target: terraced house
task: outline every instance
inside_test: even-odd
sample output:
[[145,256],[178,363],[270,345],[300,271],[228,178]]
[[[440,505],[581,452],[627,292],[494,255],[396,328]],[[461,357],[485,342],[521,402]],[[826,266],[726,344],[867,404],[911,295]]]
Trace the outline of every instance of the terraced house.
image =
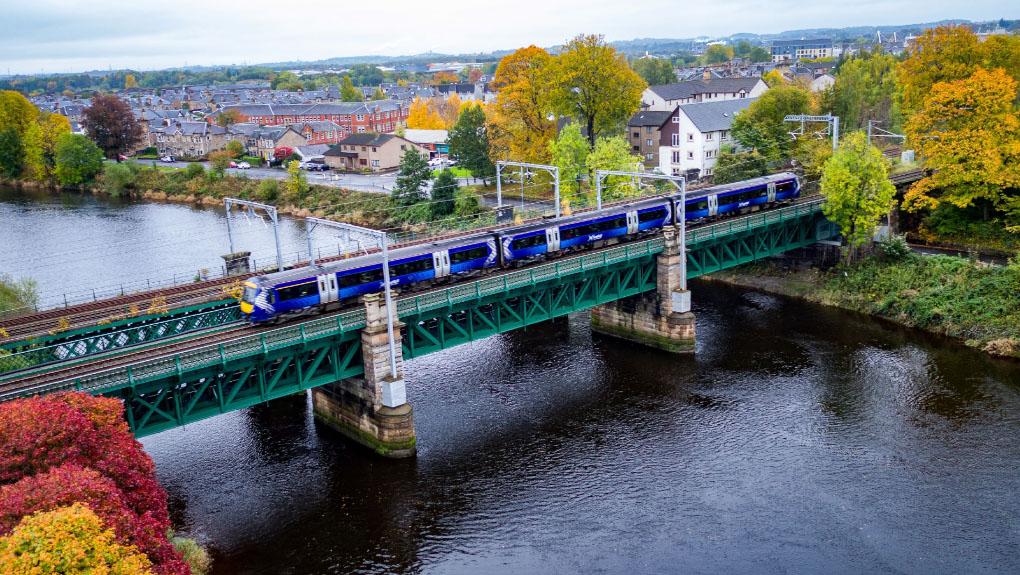
[[376,101],[304,104],[248,104],[225,106],[222,111],[236,110],[244,122],[252,122],[263,126],[300,124],[314,122],[331,122],[338,125],[343,135],[358,133],[391,133],[407,120],[409,108],[407,104],[393,100],[380,100]]
[[227,129],[199,121],[173,121],[168,125],[152,126],[149,133],[150,145],[156,147],[160,155],[167,155],[183,158],[205,158],[209,153],[225,148],[227,140]]

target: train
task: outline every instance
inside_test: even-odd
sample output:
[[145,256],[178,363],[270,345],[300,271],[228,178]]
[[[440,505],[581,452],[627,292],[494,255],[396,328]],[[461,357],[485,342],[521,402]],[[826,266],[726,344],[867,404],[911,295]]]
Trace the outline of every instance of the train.
[[[389,250],[390,287],[406,292],[506,269],[510,269],[569,253],[637,239],[655,233],[665,226],[679,224],[681,195],[677,194],[636,200],[578,214],[492,230]],[[371,253],[362,256],[255,276],[244,282],[240,308],[246,319],[255,324],[278,323],[295,317],[339,309],[356,302],[359,296],[384,290],[382,253]],[[684,212],[687,224],[696,224],[751,211],[771,208],[791,202],[800,196],[801,183],[795,174],[787,172],[687,192]]]

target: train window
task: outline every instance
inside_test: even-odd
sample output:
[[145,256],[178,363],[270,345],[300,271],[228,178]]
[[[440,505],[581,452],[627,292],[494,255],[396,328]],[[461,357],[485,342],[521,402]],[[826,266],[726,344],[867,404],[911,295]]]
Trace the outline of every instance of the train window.
[[489,254],[489,250],[487,246],[480,246],[469,249],[450,253],[450,258],[451,264],[456,264],[468,261],[487,257]]
[[280,301],[283,301],[302,298],[317,293],[317,283],[313,281],[306,283],[300,284],[277,289]]
[[567,228],[561,229],[561,240],[567,240],[572,239],[582,234],[581,227],[575,227],[571,228]]
[[366,270],[359,272],[348,273],[340,276],[340,288],[348,288],[370,283],[381,281],[383,277],[381,266],[370,270]]
[[689,203],[689,209],[693,211],[700,211],[708,209],[708,200],[709,199],[705,198]]
[[532,236],[513,240],[511,244],[512,249],[525,249],[546,244],[546,238],[544,233],[540,233]]
[[391,267],[391,275],[396,276],[401,276],[410,274],[423,272],[434,268],[433,257],[430,255],[423,258],[400,263]]
[[665,218],[667,212],[665,207],[660,207],[662,208],[651,209],[641,212],[639,212],[638,217],[639,222],[646,222]]
[[788,181],[777,184],[776,188],[778,192],[783,192],[792,191],[794,187],[794,181]]

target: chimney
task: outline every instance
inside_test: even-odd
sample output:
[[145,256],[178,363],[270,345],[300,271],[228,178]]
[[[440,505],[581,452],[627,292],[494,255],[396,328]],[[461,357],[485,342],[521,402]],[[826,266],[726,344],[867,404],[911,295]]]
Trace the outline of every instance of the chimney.
[[707,67],[703,72],[703,80],[710,80],[711,78],[711,72]]

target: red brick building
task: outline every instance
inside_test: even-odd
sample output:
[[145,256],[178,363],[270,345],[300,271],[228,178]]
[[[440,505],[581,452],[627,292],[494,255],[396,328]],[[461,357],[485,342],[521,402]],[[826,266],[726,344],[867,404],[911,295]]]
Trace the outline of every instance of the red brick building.
[[273,125],[287,125],[320,122],[331,122],[339,126],[342,133],[340,139],[349,134],[376,132],[374,133],[391,133],[408,118],[409,107],[403,103],[391,100],[378,101],[307,104],[247,104],[226,106],[223,110],[237,110],[242,122],[252,122],[262,126]]

